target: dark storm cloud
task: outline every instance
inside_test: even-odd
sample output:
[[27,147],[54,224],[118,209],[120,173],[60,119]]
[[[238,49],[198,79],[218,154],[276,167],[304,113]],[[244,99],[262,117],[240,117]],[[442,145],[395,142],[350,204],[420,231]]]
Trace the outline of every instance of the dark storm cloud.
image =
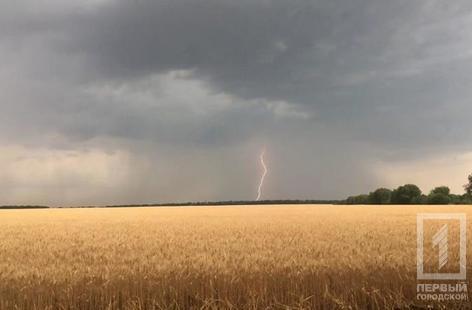
[[[120,162],[126,154],[143,163],[132,171],[129,182],[123,181],[120,188],[98,193],[87,201],[108,201],[120,191],[120,200],[155,199],[155,188],[167,199],[227,199],[247,197],[257,166],[249,172],[241,154],[256,152],[264,142],[275,151],[273,162],[280,169],[272,172],[277,181],[269,180],[273,196],[330,198],[369,189],[380,182],[369,166],[376,161],[395,161],[467,151],[472,148],[468,134],[472,128],[469,118],[472,108],[468,100],[472,94],[469,84],[472,58],[472,4],[468,1],[400,1],[218,0],[137,0],[19,1],[0,3],[0,146],[13,143],[49,149],[100,149],[121,155],[109,158],[97,151],[79,163],[98,157],[103,161]],[[4,177],[5,188],[17,188],[18,178],[13,173]],[[192,179],[197,175],[208,174],[209,178],[199,185]],[[184,194],[177,189],[187,178],[189,190]],[[141,186],[123,197],[130,182]],[[161,172],[159,178],[151,173],[154,167]],[[71,187],[83,176],[74,175]],[[207,164],[211,160],[221,161],[219,165]],[[167,155],[161,158],[158,152],[164,149]]]
[[[472,5],[468,2],[447,3],[442,1],[424,2],[398,1],[261,1],[178,1],[119,1],[106,4],[82,19],[80,25],[74,25],[67,46],[75,52],[84,53],[90,63],[106,77],[120,80],[173,70],[193,70],[194,76],[208,81],[214,89],[227,92],[246,99],[261,98],[287,101],[291,103],[308,105],[320,114],[322,120],[358,133],[357,138],[408,147],[434,143],[449,144],[465,138],[469,127],[463,113],[447,110],[452,106],[457,106],[470,93],[465,82],[470,66],[470,57],[464,49],[470,50],[470,34],[465,30],[457,33],[456,27],[470,26],[469,19]],[[434,115],[428,115],[434,109],[443,111]]]
[[[348,3],[312,1],[194,1],[178,0],[174,1],[120,1],[111,3],[97,10],[95,14],[84,18],[82,25],[74,26],[72,49],[86,53],[93,64],[112,77],[140,76],[166,70],[193,69],[198,74],[206,76],[220,87],[245,97],[279,98],[309,100],[309,94],[300,94],[299,90],[321,89],[327,91],[348,74],[367,74],[373,65],[380,63],[393,32],[402,22],[416,17],[417,6],[405,1],[379,4],[375,1],[352,1]],[[390,19],[393,12],[403,17]]]

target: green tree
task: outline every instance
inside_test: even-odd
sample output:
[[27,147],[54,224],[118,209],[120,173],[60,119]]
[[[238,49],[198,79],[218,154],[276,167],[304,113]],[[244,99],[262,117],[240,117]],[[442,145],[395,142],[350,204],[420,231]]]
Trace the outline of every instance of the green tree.
[[433,194],[441,194],[447,196],[451,195],[450,194],[450,188],[446,186],[441,186],[433,189],[430,193],[430,195]]
[[462,197],[461,204],[472,204],[472,195],[464,194]]
[[466,195],[462,195],[450,194],[449,196],[451,205],[452,204],[460,204],[464,203]]
[[449,196],[442,193],[434,193],[432,192],[428,197],[428,201],[427,199],[428,204],[445,205],[450,203],[451,201],[450,197]]
[[436,204],[440,205],[441,204],[449,204],[451,201],[450,192],[450,188],[446,186],[441,186],[433,189],[428,196],[427,201],[428,204]]
[[411,203],[414,204],[420,204],[418,205],[424,204],[428,204],[428,196],[425,195],[423,194],[419,196],[412,199]]
[[389,189],[384,188],[380,188],[369,194],[369,202],[373,204],[389,204],[391,201],[392,191]]
[[413,184],[408,184],[401,186],[396,189],[392,192],[392,195],[391,202],[395,204],[411,204],[418,200],[421,196],[422,193],[418,186],[417,186]]
[[368,204],[369,202],[369,196],[367,195],[359,195],[357,196],[351,196],[347,198],[346,203],[349,204]]
[[464,186],[466,193],[468,196],[472,196],[472,174],[468,176],[468,184],[467,184]]

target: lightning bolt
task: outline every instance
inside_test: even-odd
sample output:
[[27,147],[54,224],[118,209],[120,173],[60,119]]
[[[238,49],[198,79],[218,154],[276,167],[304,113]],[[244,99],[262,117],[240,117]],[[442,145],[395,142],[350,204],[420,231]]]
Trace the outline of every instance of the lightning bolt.
[[267,167],[264,161],[265,149],[263,149],[262,153],[261,153],[259,158],[260,160],[260,162],[263,168],[263,173],[260,180],[258,188],[256,201],[259,201],[261,197],[262,193],[262,189],[264,182],[265,177],[267,173]]

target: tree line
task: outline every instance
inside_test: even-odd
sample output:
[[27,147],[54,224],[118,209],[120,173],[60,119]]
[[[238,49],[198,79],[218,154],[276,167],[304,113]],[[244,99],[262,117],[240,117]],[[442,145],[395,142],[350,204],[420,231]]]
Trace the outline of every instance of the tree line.
[[451,193],[450,188],[446,186],[439,186],[430,191],[428,195],[424,194],[418,186],[413,184],[407,184],[394,189],[380,188],[368,194],[353,196],[348,197],[345,201],[346,204],[426,204],[472,204],[472,174],[468,176],[468,183],[464,185],[465,193],[461,195]]

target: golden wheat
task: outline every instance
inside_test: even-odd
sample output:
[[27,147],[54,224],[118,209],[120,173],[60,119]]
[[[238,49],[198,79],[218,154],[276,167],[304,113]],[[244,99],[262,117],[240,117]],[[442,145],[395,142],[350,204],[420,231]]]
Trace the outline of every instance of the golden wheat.
[[467,207],[450,207],[379,206],[359,207],[337,206],[278,206],[256,207],[235,207],[78,209],[27,210],[0,210],[0,309],[7,309],[210,309],[223,308],[246,309],[275,308],[306,308],[327,309],[342,308],[367,309],[406,307],[415,302],[416,276],[416,212],[470,212]]

